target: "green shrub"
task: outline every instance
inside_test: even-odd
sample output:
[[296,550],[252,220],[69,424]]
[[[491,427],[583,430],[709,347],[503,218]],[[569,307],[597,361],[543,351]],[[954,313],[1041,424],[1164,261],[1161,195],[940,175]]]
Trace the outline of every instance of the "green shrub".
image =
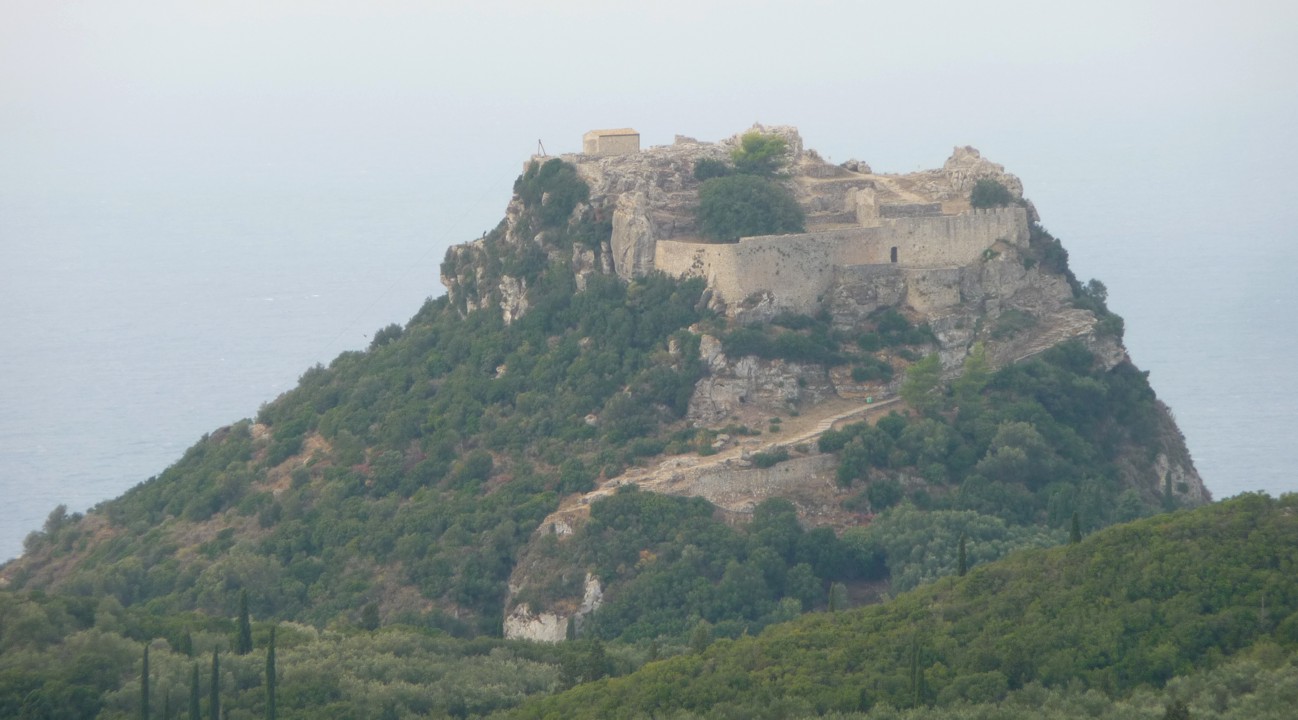
[[865,356],[858,361],[858,365],[851,370],[851,377],[855,382],[888,381],[892,379],[894,370],[890,364],[873,356]]
[[790,193],[776,182],[752,175],[735,175],[709,179],[700,186],[698,217],[702,234],[709,239],[719,242],[736,242],[740,237],[775,234],[804,232],[804,213]]
[[532,162],[524,173],[515,183],[515,191],[528,209],[536,208],[543,227],[559,227],[565,225],[575,206],[589,198],[589,186],[578,176],[574,166],[555,157],[543,164]]
[[781,136],[753,131],[742,135],[740,142],[740,146],[733,151],[731,156],[737,173],[764,176],[771,176],[780,170],[786,163],[785,155],[788,149],[786,141]]
[[768,468],[789,459],[789,451],[785,448],[778,448],[772,451],[755,453],[749,458],[757,468]]
[[977,181],[971,193],[970,200],[972,207],[980,209],[1005,206],[1013,203],[1016,199],[1007,188],[995,179],[984,178]]
[[1003,311],[997,318],[991,332],[991,336],[995,339],[1002,340],[1013,336],[1024,330],[1035,326],[1038,322],[1036,317],[1026,312],[1012,308]]
[[695,179],[701,182],[711,179],[731,175],[734,171],[732,167],[722,161],[708,158],[703,158],[696,161],[694,167],[694,175]]

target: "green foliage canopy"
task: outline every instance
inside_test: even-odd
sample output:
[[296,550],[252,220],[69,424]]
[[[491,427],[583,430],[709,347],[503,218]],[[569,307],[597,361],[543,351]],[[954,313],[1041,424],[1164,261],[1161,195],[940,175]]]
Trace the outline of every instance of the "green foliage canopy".
[[709,179],[700,186],[698,218],[703,236],[718,242],[736,242],[740,237],[804,232],[804,213],[791,194],[778,183],[767,178],[742,174]]
[[737,173],[769,177],[777,173],[787,162],[786,155],[788,148],[787,142],[778,135],[751,131],[741,136],[739,146],[732,151],[731,158]]
[[997,180],[989,178],[982,178],[977,181],[971,192],[970,201],[972,207],[979,209],[1005,206],[1013,203],[1015,199],[1011,192]]
[[[922,712],[905,717],[1098,717],[1094,711],[1041,715],[1021,712],[1023,708],[1041,708],[1044,697],[1089,695],[1096,709],[1173,682],[1176,692],[1213,702],[1195,679],[1173,680],[1179,674],[1214,666],[1235,655],[1242,660],[1209,684],[1219,688],[1233,676],[1261,677],[1260,668],[1248,670],[1248,653],[1271,657],[1269,668],[1285,668],[1283,683],[1298,678],[1298,666],[1288,664],[1298,650],[1298,527],[1298,494],[1275,499],[1255,495],[1099,531],[1077,544],[1019,553],[994,564],[975,564],[966,576],[927,585],[884,604],[842,612],[813,614],[769,629],[759,637],[715,641],[706,651],[649,664],[629,676],[601,681],[528,704],[509,715],[517,718],[670,716],[691,712],[712,717],[803,717],[877,709],[880,717],[899,717],[889,709],[919,707]],[[1231,717],[1284,717],[1293,689],[1267,688],[1268,712],[1251,715],[1242,708]],[[1107,714],[1102,717],[1160,717],[1165,704],[1159,699],[1156,712]],[[970,534],[970,553],[977,554],[976,528]],[[970,702],[987,704],[981,715],[967,707]],[[946,547],[956,547],[958,532],[943,539]]]

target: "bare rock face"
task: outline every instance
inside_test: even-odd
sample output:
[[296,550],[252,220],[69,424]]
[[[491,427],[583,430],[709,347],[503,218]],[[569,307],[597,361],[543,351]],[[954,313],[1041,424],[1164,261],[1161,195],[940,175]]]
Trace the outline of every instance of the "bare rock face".
[[506,325],[511,324],[514,320],[519,318],[525,313],[529,306],[526,294],[526,284],[524,280],[511,277],[507,275],[502,275],[499,285],[501,314]]
[[582,599],[575,611],[566,611],[560,608],[536,612],[526,603],[517,604],[506,615],[503,625],[504,638],[554,643],[566,641],[569,622],[579,631],[586,618],[603,605],[603,588],[598,578],[587,572],[583,588]]
[[645,275],[653,270],[655,243],[655,233],[647,197],[644,192],[637,191],[619,196],[613,215],[613,223],[611,244],[613,266],[619,277],[627,280]]
[[778,360],[768,360],[750,356],[729,359],[722,350],[720,341],[710,335],[702,335],[699,354],[708,367],[710,373],[697,383],[689,404],[687,417],[696,423],[706,425],[724,422],[729,416],[756,410],[767,416],[781,416],[806,404],[814,404],[833,396],[834,389],[823,366]]
[[526,603],[517,606],[504,618],[503,632],[505,639],[518,639],[554,643],[566,640],[567,618],[553,612],[534,613]]
[[941,171],[947,176],[953,193],[968,195],[979,179],[993,179],[1003,185],[1016,197],[1023,197],[1023,187],[1021,181],[1015,176],[1006,172],[1003,166],[989,161],[982,157],[978,150],[969,146],[954,148],[952,155],[945,162]]

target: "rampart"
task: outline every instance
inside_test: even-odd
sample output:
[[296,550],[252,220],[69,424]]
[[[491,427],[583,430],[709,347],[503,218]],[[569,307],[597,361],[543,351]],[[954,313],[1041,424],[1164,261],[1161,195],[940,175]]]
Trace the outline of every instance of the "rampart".
[[791,235],[747,237],[734,244],[708,244],[667,240],[656,242],[654,268],[672,275],[702,277],[734,315],[759,305],[767,312],[813,313],[821,308],[834,283],[836,268],[867,265],[893,266],[903,269],[949,268],[966,266],[978,260],[984,251],[999,240],[1025,248],[1028,243],[1027,211],[1018,206],[973,211],[951,216],[881,218],[879,226],[847,228]]

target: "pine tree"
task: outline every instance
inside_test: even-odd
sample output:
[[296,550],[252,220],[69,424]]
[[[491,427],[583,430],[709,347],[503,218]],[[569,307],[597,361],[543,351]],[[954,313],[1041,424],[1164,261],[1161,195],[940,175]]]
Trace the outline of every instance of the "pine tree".
[[1078,513],[1074,511],[1071,521],[1070,538],[1070,543],[1075,544],[1081,542],[1081,535],[1080,522]]
[[957,567],[958,576],[963,577],[966,575],[968,569],[966,544],[967,542],[967,537],[965,533],[962,533],[959,540],[958,555],[958,569]]
[[266,720],[276,720],[276,659],[275,636],[275,627],[271,626],[266,664],[266,690],[267,694],[266,715]]
[[240,594],[238,624],[238,633],[235,645],[235,652],[240,655],[248,654],[253,649],[252,634],[248,605],[247,590],[242,590]]
[[150,687],[149,648],[146,642],[143,653],[143,659],[141,679],[141,720],[149,720],[150,716]]
[[210,687],[209,710],[209,716],[210,720],[221,720],[220,709],[220,672],[218,651],[214,648],[212,659],[212,666]]
[[188,720],[200,720],[201,716],[200,703],[200,678],[197,663],[192,664],[190,696]]

